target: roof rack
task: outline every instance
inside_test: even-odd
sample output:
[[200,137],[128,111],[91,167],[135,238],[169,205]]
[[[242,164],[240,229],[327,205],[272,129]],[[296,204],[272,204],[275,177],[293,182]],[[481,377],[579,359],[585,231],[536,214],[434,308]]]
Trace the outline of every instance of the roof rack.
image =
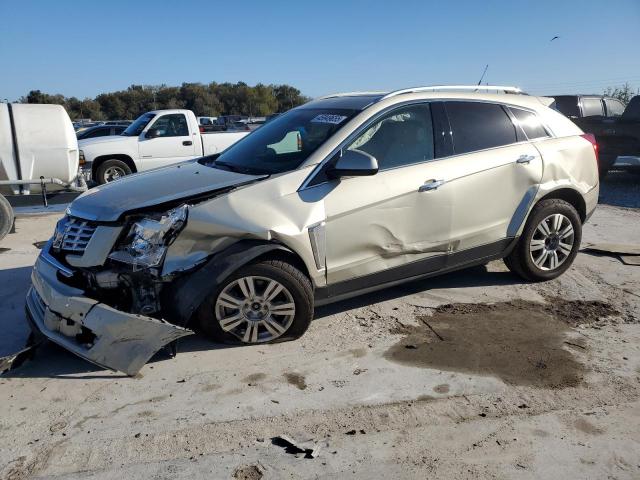
[[429,86],[408,88],[394,91],[388,93],[381,98],[381,100],[408,93],[415,93],[419,92],[452,90],[473,91],[484,90],[482,91],[493,90],[505,93],[520,94],[525,94],[520,88],[512,86],[479,85],[437,85],[435,86]]
[[346,92],[330,94],[325,96],[319,97],[316,99],[319,100],[341,97],[352,96],[356,96],[379,95],[384,95],[388,92],[376,91],[359,91],[355,92]]

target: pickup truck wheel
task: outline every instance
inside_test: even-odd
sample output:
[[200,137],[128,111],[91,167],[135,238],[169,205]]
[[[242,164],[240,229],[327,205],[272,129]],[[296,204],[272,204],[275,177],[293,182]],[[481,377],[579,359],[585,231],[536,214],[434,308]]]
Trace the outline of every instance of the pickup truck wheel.
[[313,293],[310,281],[302,272],[287,262],[276,260],[263,260],[243,267],[227,278],[205,301],[196,314],[203,332],[214,341],[233,344],[251,344],[280,342],[299,338],[307,329],[313,317]]
[[2,195],[0,195],[0,241],[8,234],[11,229],[13,225],[14,220],[14,216],[12,208],[7,199]]
[[582,228],[582,223],[576,209],[566,201],[558,199],[542,200],[532,209],[519,241],[509,256],[504,259],[505,263],[510,270],[526,280],[531,281],[544,281],[554,279],[566,271],[572,264],[580,247]]
[[108,159],[99,165],[96,171],[96,181],[100,184],[105,184],[123,177],[132,173],[131,168],[123,161],[116,159]]

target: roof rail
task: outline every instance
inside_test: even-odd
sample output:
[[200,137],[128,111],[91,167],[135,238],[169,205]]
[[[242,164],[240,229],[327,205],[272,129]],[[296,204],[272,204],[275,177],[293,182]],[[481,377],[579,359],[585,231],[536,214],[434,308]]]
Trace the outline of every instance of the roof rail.
[[512,86],[479,85],[437,85],[435,86],[429,86],[408,88],[394,91],[388,93],[381,98],[381,100],[404,94],[421,92],[445,90],[460,90],[464,91],[493,90],[500,91],[504,93],[525,94],[520,88]]
[[354,92],[346,92],[330,94],[325,96],[318,97],[317,100],[321,100],[325,99],[341,97],[352,96],[381,95],[384,95],[388,92],[376,91],[358,91]]

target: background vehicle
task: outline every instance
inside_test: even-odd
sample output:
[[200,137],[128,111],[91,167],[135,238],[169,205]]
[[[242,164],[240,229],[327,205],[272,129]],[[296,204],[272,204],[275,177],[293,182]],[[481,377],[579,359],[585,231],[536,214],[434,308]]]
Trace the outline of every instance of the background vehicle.
[[559,95],[554,97],[556,104],[556,108],[585,131],[595,135],[599,150],[599,165],[601,177],[606,175],[607,171],[613,167],[640,172],[640,96],[633,97],[629,104],[625,107],[623,103],[614,98],[595,95]]
[[137,118],[120,136],[88,139],[79,141],[80,160],[87,177],[91,177],[99,184],[103,184],[126,175],[168,165],[206,155],[219,153],[244,136],[248,132],[201,132],[195,116],[189,109],[150,111]]
[[127,126],[131,124],[133,122],[130,120],[111,120],[109,121],[105,121],[100,123],[103,125],[108,125],[123,126]]
[[0,103],[0,240],[7,234],[13,223],[13,213],[10,202],[17,198],[23,199],[33,193],[47,194],[42,189],[82,191],[86,190],[86,185],[78,175],[78,147],[74,129],[67,113],[61,105],[15,104]]
[[116,135],[120,135],[127,127],[126,125],[111,125],[103,124],[105,125],[100,125],[81,130],[77,132],[77,139],[80,140],[91,138],[110,136]]
[[[49,338],[86,359],[133,374],[164,344],[189,333],[182,327],[195,320],[210,337],[226,342],[250,344],[297,339],[308,329],[315,306],[400,283],[504,258],[508,268],[530,282],[556,278],[570,267],[580,247],[582,226],[594,210],[598,199],[597,155],[593,137],[547,106],[551,100],[527,95],[473,93],[490,87],[422,87],[381,94],[332,95],[291,110],[220,153],[108,184],[75,200],[37,261],[27,304],[32,323]],[[87,286],[83,292],[74,287],[72,302],[65,295],[71,285]],[[498,87],[506,92],[519,93],[516,88]],[[51,310],[45,325],[43,310]]]

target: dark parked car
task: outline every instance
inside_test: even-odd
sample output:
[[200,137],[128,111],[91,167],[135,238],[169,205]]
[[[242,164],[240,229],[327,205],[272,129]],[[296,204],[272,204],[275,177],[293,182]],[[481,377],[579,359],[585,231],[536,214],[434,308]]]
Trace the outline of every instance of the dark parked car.
[[600,173],[603,177],[612,167],[640,172],[640,96],[633,97],[626,109],[622,102],[614,98],[595,95],[554,95],[556,109],[568,117],[585,132],[594,134],[599,148]]
[[127,127],[124,125],[99,125],[97,126],[91,127],[83,130],[77,133],[77,139],[79,140],[91,138],[107,136],[120,135]]

